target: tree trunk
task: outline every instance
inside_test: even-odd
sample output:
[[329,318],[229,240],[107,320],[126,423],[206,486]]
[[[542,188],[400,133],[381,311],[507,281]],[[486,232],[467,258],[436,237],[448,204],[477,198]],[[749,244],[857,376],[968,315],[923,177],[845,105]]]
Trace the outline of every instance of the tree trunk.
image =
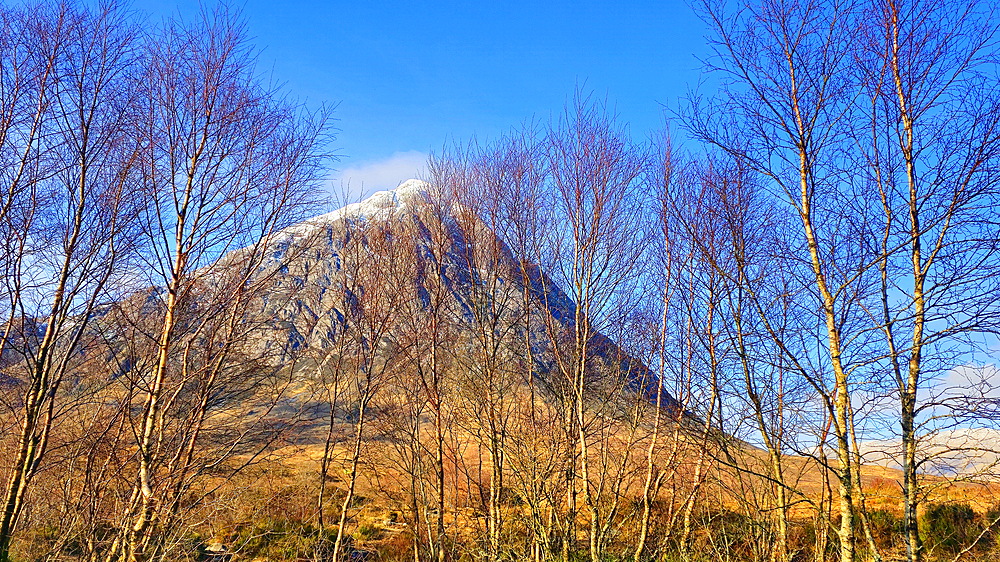
[[332,558],[332,562],[339,562],[344,538],[344,534],[348,519],[348,512],[353,499],[361,454],[361,448],[363,441],[363,434],[366,410],[366,402],[363,398],[359,406],[359,413],[351,463],[347,493],[341,505],[341,512],[339,517]]

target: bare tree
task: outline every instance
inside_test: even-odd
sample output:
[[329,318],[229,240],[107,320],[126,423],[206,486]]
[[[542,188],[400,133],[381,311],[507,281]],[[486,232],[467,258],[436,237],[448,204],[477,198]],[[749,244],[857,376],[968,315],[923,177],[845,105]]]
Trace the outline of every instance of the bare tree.
[[[479,155],[480,181],[497,192],[500,219],[494,233],[510,251],[514,267],[510,281],[518,287],[520,312],[517,330],[521,338],[517,369],[526,394],[521,394],[514,413],[515,421],[506,442],[505,453],[512,476],[531,514],[527,524],[530,541],[529,549],[532,561],[538,562],[552,555],[556,503],[559,495],[556,474],[562,449],[558,411],[542,392],[541,375],[546,361],[542,358],[539,334],[543,329],[546,310],[541,292],[544,288],[541,273],[544,234],[548,227],[551,208],[543,195],[548,177],[544,143],[535,124],[528,124],[521,129],[513,130]],[[487,223],[494,221],[491,210]]]
[[[630,374],[616,370],[613,357],[601,357],[601,330],[610,329],[620,310],[629,310],[635,294],[636,267],[644,251],[641,180],[645,165],[643,154],[633,145],[605,106],[578,93],[558,123],[553,125],[547,142],[551,190],[552,220],[547,259],[542,265],[547,273],[541,276],[545,329],[553,353],[552,388],[564,410],[566,505],[561,521],[563,536],[562,557],[567,558],[576,541],[576,521],[578,514],[578,478],[583,487],[583,501],[590,517],[589,550],[594,562],[601,558],[599,532],[607,516],[596,493],[607,474],[592,472],[589,430],[603,418],[602,407],[613,404],[611,397]],[[615,372],[605,378],[596,374],[602,360]],[[565,287],[568,293],[563,295],[555,286]]]
[[985,68],[993,63],[997,26],[989,11],[975,2],[960,3],[897,2],[874,2],[874,16],[863,29],[859,61],[864,95],[857,103],[866,110],[857,127],[867,179],[878,192],[883,212],[881,231],[872,232],[872,245],[879,248],[880,304],[872,310],[873,320],[884,334],[888,369],[892,375],[899,406],[906,545],[909,561],[921,560],[923,551],[916,516],[921,494],[918,474],[922,464],[921,439],[934,430],[921,418],[931,404],[921,404],[917,394],[933,385],[936,374],[961,364],[964,349],[973,349],[976,333],[995,332],[999,316],[995,255],[998,236],[996,221],[990,218],[998,199],[996,176],[1000,107],[996,79]]
[[[313,119],[254,76],[253,55],[238,17],[221,7],[192,26],[171,20],[148,41],[140,130],[142,195],[149,202],[142,217],[145,261],[153,285],[163,288],[156,294],[156,326],[140,328],[152,338],[149,353],[156,358],[149,371],[132,377],[140,404],[136,420],[136,473],[131,495],[119,516],[122,532],[114,541],[107,558],[137,560],[163,555],[157,536],[164,530],[190,482],[196,450],[199,454],[207,417],[233,406],[236,397],[254,389],[222,385],[242,364],[253,367],[268,354],[254,356],[243,320],[268,277],[257,272],[270,266],[270,245],[281,228],[298,220],[311,201],[323,155],[319,148],[324,132],[323,116]],[[216,465],[233,455],[266,418],[282,391],[270,395],[273,404],[237,427],[210,454],[218,454]],[[217,390],[232,391],[231,400],[218,400]],[[149,315],[139,315],[136,326],[141,326]]]
[[[773,307],[759,306],[760,288],[778,279],[767,265],[771,260],[767,248],[774,245],[774,225],[769,223],[769,210],[756,192],[754,181],[738,166],[730,175],[725,171],[713,183],[717,193],[720,216],[731,253],[728,257],[728,267],[719,267],[725,286],[725,298],[730,320],[726,332],[738,358],[745,393],[759,437],[767,452],[769,463],[767,475],[773,484],[773,509],[777,539],[772,559],[785,561],[789,555],[789,508],[804,495],[791,484],[784,459],[790,404],[795,400],[793,371],[785,368],[782,353],[770,344],[766,329],[762,328],[758,315],[770,315]],[[777,332],[784,332],[784,326],[779,314],[773,324]]]
[[430,180],[416,198],[415,204],[405,210],[408,216],[400,232],[412,241],[413,249],[409,259],[408,293],[411,297],[403,304],[407,311],[400,325],[401,338],[410,342],[411,359],[409,363],[423,392],[422,400],[433,419],[429,449],[432,459],[431,498],[425,498],[433,507],[426,512],[428,559],[443,562],[446,556],[446,439],[451,420],[453,377],[455,356],[456,318],[460,313],[456,309],[455,284],[469,280],[459,278],[460,272],[452,256],[458,232],[454,220],[454,188],[463,181],[463,162],[453,159],[430,162]]
[[732,12],[720,3],[704,2],[700,13],[713,30],[714,57],[708,67],[721,78],[718,104],[701,107],[696,103],[686,119],[695,136],[737,158],[768,181],[776,198],[800,222],[798,245],[792,247],[786,263],[813,300],[803,311],[805,319],[817,308],[823,337],[814,342],[826,349],[821,364],[807,365],[812,343],[794,350],[787,340],[776,343],[796,370],[805,374],[831,416],[836,455],[840,521],[839,538],[841,562],[852,562],[855,552],[855,488],[851,455],[851,373],[869,362],[869,350],[858,317],[859,302],[870,292],[869,273],[875,257],[865,251],[857,251],[857,239],[866,237],[865,222],[871,210],[850,177],[850,118],[856,94],[851,78],[852,19],[860,8],[853,2],[766,2],[761,5],[739,4]]
[[[675,239],[678,234],[670,203],[671,192],[675,185],[678,163],[672,153],[669,136],[665,134],[654,139],[648,175],[652,196],[657,203],[652,207],[655,211],[651,238],[657,246],[649,262],[653,271],[651,283],[654,287],[658,311],[650,329],[643,332],[652,334],[645,355],[646,362],[654,367],[659,375],[643,377],[639,385],[639,394],[656,402],[652,414],[652,428],[646,452],[644,482],[641,490],[642,512],[640,519],[640,528],[634,555],[636,561],[644,559],[650,532],[650,520],[652,515],[653,501],[668,474],[656,461],[664,418],[670,416],[670,406],[668,402],[672,397],[667,394],[663,377],[667,371],[667,359],[668,319],[675,290]],[[655,392],[651,393],[646,389],[655,384]]]
[[401,227],[395,214],[384,217],[367,217],[356,223],[347,223],[347,246],[343,251],[344,268],[343,279],[344,308],[341,338],[347,338],[351,374],[348,378],[350,389],[351,416],[355,421],[349,459],[347,489],[341,506],[332,556],[335,561],[341,558],[350,511],[355,494],[372,401],[385,386],[400,361],[399,338],[390,337],[400,319],[399,313],[411,294],[398,288],[409,279],[408,261],[412,253],[412,245],[399,234]]
[[0,151],[4,160],[3,194],[0,198],[0,228],[4,241],[2,307],[6,317],[0,343],[0,363],[20,394],[10,405],[20,427],[10,455],[0,528],[0,560],[9,560],[11,542],[30,487],[43,462],[59,413],[63,382],[82,366],[80,358],[93,341],[88,332],[98,305],[113,294],[112,288],[122,280],[121,271],[129,266],[135,214],[134,181],[135,145],[129,134],[132,102],[136,91],[136,31],[120,7],[112,3],[91,10],[70,2],[56,5],[2,9],[3,118],[0,122]]
[[468,284],[461,292],[461,300],[472,314],[466,334],[468,353],[459,353],[464,372],[459,381],[469,410],[468,429],[486,449],[490,468],[487,514],[488,559],[495,560],[502,558],[504,525],[506,521],[503,507],[507,440],[515,406],[515,392],[522,379],[518,371],[520,340],[517,330],[522,324],[521,290],[512,281],[518,277],[512,255],[498,234],[504,225],[503,193],[518,172],[517,154],[506,140],[478,151],[473,156],[476,160],[464,174],[455,174],[455,181],[445,185],[455,198],[456,251],[461,267],[468,275]]

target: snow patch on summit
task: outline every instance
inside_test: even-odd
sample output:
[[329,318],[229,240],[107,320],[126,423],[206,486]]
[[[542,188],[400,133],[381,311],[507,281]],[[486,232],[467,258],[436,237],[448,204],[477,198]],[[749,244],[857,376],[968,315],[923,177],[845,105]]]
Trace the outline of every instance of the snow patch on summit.
[[402,183],[395,189],[375,192],[362,201],[350,204],[329,213],[317,216],[283,230],[275,237],[278,243],[287,243],[314,233],[317,229],[324,228],[342,219],[350,219],[361,220],[383,218],[392,215],[398,216],[415,206],[429,201],[432,187],[427,182],[417,179],[411,179]]

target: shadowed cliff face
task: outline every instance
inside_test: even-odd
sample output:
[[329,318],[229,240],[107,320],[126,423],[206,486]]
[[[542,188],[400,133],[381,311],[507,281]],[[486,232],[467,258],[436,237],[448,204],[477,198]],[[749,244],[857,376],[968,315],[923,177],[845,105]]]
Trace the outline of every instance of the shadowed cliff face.
[[[261,314],[272,318],[275,326],[287,334],[285,351],[289,356],[306,348],[320,351],[336,347],[336,339],[362,320],[359,315],[379,293],[392,292],[402,300],[382,299],[397,307],[401,324],[432,305],[432,295],[444,295],[443,308],[451,333],[474,330],[477,322],[484,322],[483,311],[499,324],[510,323],[514,328],[503,330],[510,342],[523,348],[531,341],[532,373],[542,387],[558,393],[553,338],[572,337],[576,304],[538,265],[530,264],[522,270],[512,252],[479,220],[470,220],[459,204],[443,202],[430,185],[418,180],[409,180],[395,190],[376,193],[364,200],[290,228],[277,235],[273,255],[279,271],[269,292],[261,301]],[[605,334],[594,333],[588,344],[593,353],[585,375],[596,385],[621,385],[656,401],[659,378],[641,361],[629,355]],[[677,413],[681,405],[664,391],[661,402],[666,413]],[[525,322],[525,298],[532,313]],[[554,326],[560,333],[553,334],[545,328]],[[491,247],[484,253],[481,246]]]

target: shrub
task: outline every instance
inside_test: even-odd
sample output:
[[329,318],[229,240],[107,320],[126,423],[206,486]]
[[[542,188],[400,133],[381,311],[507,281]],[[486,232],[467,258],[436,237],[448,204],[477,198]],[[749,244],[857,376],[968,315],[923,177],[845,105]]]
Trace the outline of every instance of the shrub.
[[706,537],[710,544],[710,548],[720,557],[732,555],[741,560],[749,560],[760,559],[764,557],[764,552],[774,540],[770,522],[753,518],[738,512],[725,510],[708,514],[705,527]]
[[827,555],[837,550],[839,539],[836,528],[839,523],[839,514],[833,514],[833,521],[820,525],[825,531],[824,543],[826,550],[822,553],[816,553],[817,542],[820,537],[817,525],[824,522],[817,517],[802,521],[797,524],[793,524],[790,530],[789,543],[790,550],[793,554],[793,560],[797,561],[817,559],[826,559]]
[[384,562],[410,562],[414,559],[413,548],[413,536],[408,532],[403,532],[392,535],[385,541],[378,546],[378,559]]
[[867,517],[872,537],[879,548],[887,548],[891,547],[893,539],[896,536],[902,531],[902,520],[889,510],[882,509],[878,509],[868,513]]
[[357,540],[364,541],[373,541],[382,538],[383,534],[383,529],[379,526],[373,523],[363,523],[358,528],[354,535]]
[[322,535],[311,525],[286,518],[268,518],[257,520],[242,526],[229,539],[232,550],[249,559],[257,557],[273,561],[284,560],[297,560],[304,557],[311,557],[327,543],[331,543],[335,536],[336,530],[327,529]]
[[987,546],[993,546],[1000,543],[1000,515],[1000,501],[985,512],[983,519],[983,527],[990,526],[990,532],[984,537],[984,541]]
[[922,538],[928,550],[954,553],[968,546],[977,536],[981,530],[975,513],[970,505],[963,503],[952,503],[948,504],[929,504],[920,520]]

